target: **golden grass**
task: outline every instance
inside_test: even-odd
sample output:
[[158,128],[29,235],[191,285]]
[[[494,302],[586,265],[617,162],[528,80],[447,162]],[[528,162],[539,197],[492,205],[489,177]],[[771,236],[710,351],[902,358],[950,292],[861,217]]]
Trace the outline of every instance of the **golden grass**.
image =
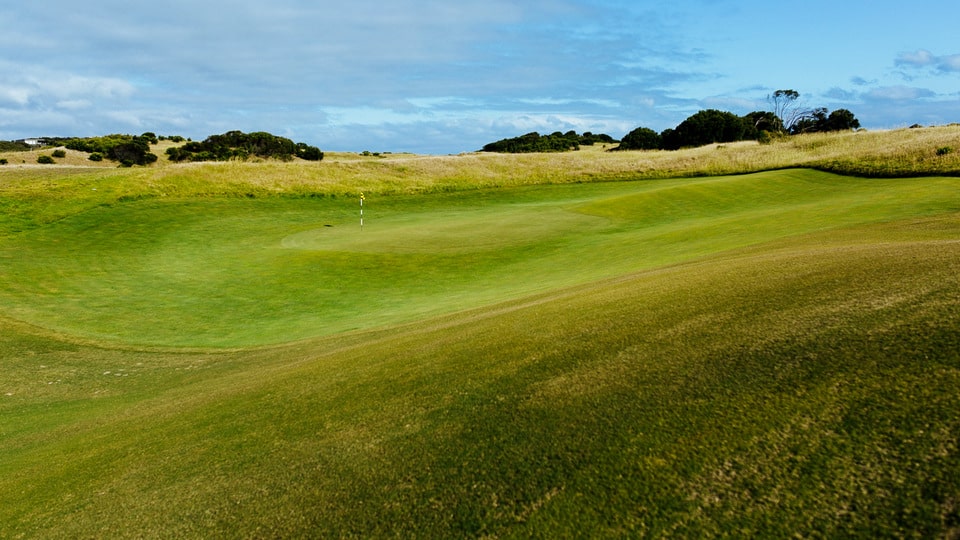
[[[149,197],[215,195],[245,196],[294,195],[347,195],[362,191],[374,194],[422,193],[508,186],[616,180],[736,174],[795,167],[810,167],[851,175],[887,177],[938,175],[960,175],[960,125],[925,128],[801,135],[779,139],[770,144],[747,142],[711,145],[677,151],[639,151],[609,152],[605,146],[585,147],[575,152],[535,154],[466,153],[452,156],[431,156],[407,154],[362,155],[350,153],[328,153],[322,162],[260,160],[177,164],[169,162],[163,152],[173,144],[166,140],[152,149],[160,158],[156,165],[134,168],[123,175],[129,182],[114,186],[119,196]],[[10,164],[0,167],[0,193],[12,178],[27,178],[39,169],[67,175],[117,166],[112,162],[93,163],[85,159],[86,154],[71,151],[55,165],[37,165],[36,157],[51,150],[0,153]],[[937,155],[942,147],[952,151]]]
[[[200,165],[203,177],[229,183],[248,182],[267,191],[311,191],[352,193],[358,190],[377,193],[424,192],[519,185],[581,182],[599,180],[633,179],[735,174],[794,167],[810,167],[871,176],[960,175],[960,126],[941,127],[890,131],[813,134],[785,138],[766,145],[750,142],[716,145],[678,151],[643,151],[609,152],[600,147],[584,147],[578,152],[531,154],[466,153],[454,156],[421,156],[406,154],[359,158],[351,154],[330,154],[322,163],[306,164],[302,162],[228,163]],[[952,152],[938,157],[937,148],[952,147]],[[177,174],[175,168],[167,168],[160,176]]]

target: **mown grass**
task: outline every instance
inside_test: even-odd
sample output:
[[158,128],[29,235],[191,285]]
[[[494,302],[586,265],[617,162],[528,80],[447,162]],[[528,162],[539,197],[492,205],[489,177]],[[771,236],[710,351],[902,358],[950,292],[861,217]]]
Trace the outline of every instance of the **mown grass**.
[[[955,177],[856,179],[805,169],[719,177],[701,176],[742,149],[728,146],[668,154],[585,152],[560,156],[354,157],[315,164],[237,163],[133,169],[0,168],[0,504],[0,538],[355,537],[953,537],[960,533],[960,406],[960,195]],[[785,161],[837,159],[828,148],[861,134],[829,138]],[[630,159],[691,159],[659,172],[665,177],[693,170],[694,178],[659,178]],[[919,149],[932,141],[907,138],[937,132],[936,148],[952,128],[907,131],[900,144]],[[358,230],[356,189],[366,190],[367,226]],[[736,173],[753,168],[740,153]]]
[[956,386],[960,380],[960,222],[955,215],[814,234],[405,326],[266,349],[210,354],[112,350],[60,340],[4,321],[3,354],[7,379],[0,484],[1,531],[6,536],[81,537],[391,536],[446,537],[664,536],[932,536],[953,534],[959,524]]
[[954,179],[860,180],[800,170],[717,178],[482,190],[451,195],[401,196],[367,199],[366,228],[360,230],[357,200],[311,199],[251,199],[143,200],[96,208],[0,243],[5,279],[0,289],[5,315],[74,336],[146,345],[235,347],[275,343],[401,322],[679,262],[721,251],[802,233],[853,224],[935,214],[960,209]]

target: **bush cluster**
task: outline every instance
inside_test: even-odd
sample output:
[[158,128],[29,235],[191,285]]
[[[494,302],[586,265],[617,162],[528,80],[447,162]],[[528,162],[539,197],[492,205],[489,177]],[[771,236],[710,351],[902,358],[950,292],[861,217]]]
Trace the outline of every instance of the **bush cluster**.
[[733,113],[714,109],[702,110],[687,118],[675,128],[669,128],[658,134],[650,128],[639,127],[624,136],[616,150],[648,150],[655,149],[676,150],[681,148],[702,146],[709,144],[734,142],[744,140],[755,140],[766,143],[781,135],[845,130],[860,128],[860,123],[850,110],[840,109],[828,114],[827,109],[820,107],[801,117],[787,130],[779,117],[768,111],[755,111],[741,117]]
[[119,162],[122,166],[147,165],[156,161],[158,157],[150,151],[150,145],[159,142],[155,134],[148,132],[139,136],[115,134],[100,137],[68,139],[64,144],[65,148],[91,153],[91,161],[98,161],[92,157],[95,153],[110,160]]
[[853,113],[846,109],[839,109],[829,113],[827,108],[817,108],[802,117],[790,127],[790,134],[838,131],[860,128],[860,124],[853,114]]
[[289,139],[264,132],[244,133],[240,131],[230,131],[220,135],[213,135],[200,142],[188,142],[182,146],[169,148],[166,152],[169,160],[177,162],[188,161],[223,161],[235,159],[245,160],[252,156],[285,160],[290,160],[294,157],[310,161],[319,161],[323,159],[323,153],[319,148],[302,143],[295,143]]
[[[806,109],[795,103],[800,93],[794,90],[779,90],[767,97],[773,106],[773,111],[755,111],[743,116],[715,109],[702,110],[690,116],[674,128],[666,129],[659,133],[647,127],[638,127],[624,136],[615,150],[674,150],[687,147],[696,147],[710,144],[752,140],[768,143],[782,136],[806,133],[848,130],[860,128],[860,123],[853,113],[845,108],[830,112],[825,108]],[[550,135],[542,136],[534,132],[519,137],[505,139],[485,145],[482,151],[501,152],[553,152],[579,149],[579,145],[601,141],[606,142],[617,142],[605,134],[596,138],[588,132],[581,136],[571,131],[566,133],[556,132]]]
[[31,146],[22,141],[0,141],[0,151],[6,152],[11,151],[27,151],[32,149]]
[[617,141],[608,135],[585,132],[582,136],[573,131],[562,133],[558,131],[547,135],[541,135],[537,132],[533,132],[514,138],[508,138],[487,144],[483,147],[482,151],[489,152],[514,153],[547,152],[562,152],[572,150],[578,150],[581,145],[592,145],[598,143],[616,143]]

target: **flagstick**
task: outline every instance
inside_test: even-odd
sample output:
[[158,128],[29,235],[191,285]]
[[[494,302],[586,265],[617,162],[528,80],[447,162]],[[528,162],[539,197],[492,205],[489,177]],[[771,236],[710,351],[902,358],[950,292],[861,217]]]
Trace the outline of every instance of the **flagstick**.
[[360,224],[361,232],[363,229],[363,206],[364,196],[362,192],[360,194]]

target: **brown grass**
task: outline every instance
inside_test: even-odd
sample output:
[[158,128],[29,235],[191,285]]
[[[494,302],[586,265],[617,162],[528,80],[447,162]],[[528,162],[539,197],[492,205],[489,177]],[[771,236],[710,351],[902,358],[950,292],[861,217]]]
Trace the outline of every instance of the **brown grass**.
[[[351,194],[361,191],[380,194],[449,191],[490,187],[613,180],[737,174],[794,167],[809,167],[858,176],[893,177],[937,175],[960,175],[960,124],[941,127],[803,135],[783,138],[768,144],[745,142],[712,145],[677,151],[638,151],[610,152],[606,146],[585,147],[575,152],[540,154],[465,153],[453,156],[431,156],[407,154],[360,155],[351,153],[328,153],[322,162],[261,160],[176,164],[167,161],[164,152],[173,144],[165,141],[152,150],[161,158],[154,166],[131,170],[132,196],[185,196],[190,195]],[[113,162],[90,163],[83,153],[71,151],[55,165],[36,165],[37,155],[51,153],[50,149],[41,151],[0,153],[10,163],[0,168],[0,173],[44,168],[61,174],[115,167]],[[952,149],[939,156],[937,149]],[[7,179],[24,175],[12,174]]]

